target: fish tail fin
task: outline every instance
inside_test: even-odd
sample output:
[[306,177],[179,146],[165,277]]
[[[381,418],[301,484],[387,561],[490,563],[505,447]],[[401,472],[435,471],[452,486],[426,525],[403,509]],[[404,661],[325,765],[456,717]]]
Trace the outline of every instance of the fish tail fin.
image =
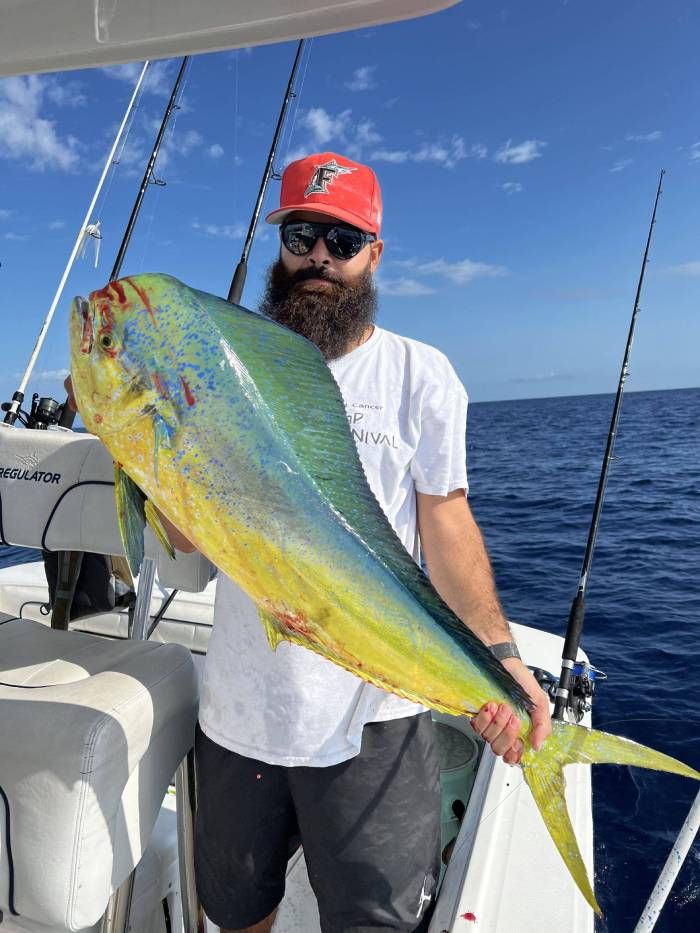
[[603,915],[595,898],[567,810],[565,794],[564,766],[576,763],[585,764],[602,763],[623,764],[670,772],[700,780],[700,772],[671,757],[627,739],[568,723],[554,722],[552,735],[547,739],[539,753],[528,747],[522,757],[523,776],[531,791],[548,831],[584,898],[598,915]]

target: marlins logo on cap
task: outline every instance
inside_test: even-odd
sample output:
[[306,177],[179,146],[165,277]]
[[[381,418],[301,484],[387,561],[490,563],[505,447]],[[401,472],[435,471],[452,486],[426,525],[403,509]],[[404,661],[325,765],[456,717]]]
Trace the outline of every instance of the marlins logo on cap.
[[328,185],[339,175],[348,174],[356,170],[355,169],[339,165],[335,159],[332,159],[321,165],[316,166],[310,183],[304,193],[305,198],[312,194],[319,193],[328,194]]

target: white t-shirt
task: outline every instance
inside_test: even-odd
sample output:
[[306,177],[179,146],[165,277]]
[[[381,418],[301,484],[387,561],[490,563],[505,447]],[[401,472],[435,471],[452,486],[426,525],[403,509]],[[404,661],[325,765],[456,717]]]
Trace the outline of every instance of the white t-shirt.
[[[219,575],[213,627],[203,680],[199,719],[204,733],[224,747],[271,764],[329,766],[353,757],[359,750],[364,723],[400,718],[420,712],[422,707],[367,683],[310,650],[283,641],[274,652],[269,645],[253,602],[227,576]],[[343,395],[350,425],[370,487],[408,551],[419,560],[415,491],[441,496],[456,489],[467,489],[465,437],[467,394],[446,357],[436,349],[376,327],[369,341],[329,365]]]

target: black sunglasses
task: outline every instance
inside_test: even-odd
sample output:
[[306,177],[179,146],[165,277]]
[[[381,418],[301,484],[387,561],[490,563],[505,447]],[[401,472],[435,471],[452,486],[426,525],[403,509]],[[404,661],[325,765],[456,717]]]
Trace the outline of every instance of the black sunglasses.
[[307,255],[314,247],[319,237],[323,237],[328,252],[334,257],[341,260],[349,260],[358,254],[366,244],[376,240],[376,236],[362,231],[354,227],[340,223],[327,223],[304,221],[291,221],[282,225],[280,232],[282,242],[289,251],[298,256]]

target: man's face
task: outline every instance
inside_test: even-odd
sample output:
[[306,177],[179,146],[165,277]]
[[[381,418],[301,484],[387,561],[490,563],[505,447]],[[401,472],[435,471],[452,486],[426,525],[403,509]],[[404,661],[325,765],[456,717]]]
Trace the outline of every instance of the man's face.
[[[381,240],[366,244],[357,255],[347,260],[338,259],[329,252],[323,239],[319,237],[310,252],[298,257],[281,244],[279,259],[269,268],[267,288],[260,308],[264,314],[304,335],[320,348],[327,360],[341,356],[365,337],[367,329],[373,322],[376,310],[376,292],[372,277],[381,256],[383,245]],[[336,217],[296,211],[288,219],[333,223]]]
[[[309,275],[312,270],[323,270],[321,274],[349,282],[355,281],[369,270],[370,275],[375,273],[384,246],[381,240],[368,244],[353,258],[346,260],[337,259],[328,250],[322,237],[319,237],[311,251],[303,256],[297,256],[281,245],[280,258],[286,270],[292,275],[304,269]],[[322,223],[345,223],[330,215],[307,212],[294,212],[288,216],[287,221],[316,221]],[[307,280],[306,288],[327,288],[327,280],[312,277]]]

